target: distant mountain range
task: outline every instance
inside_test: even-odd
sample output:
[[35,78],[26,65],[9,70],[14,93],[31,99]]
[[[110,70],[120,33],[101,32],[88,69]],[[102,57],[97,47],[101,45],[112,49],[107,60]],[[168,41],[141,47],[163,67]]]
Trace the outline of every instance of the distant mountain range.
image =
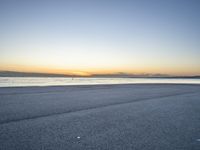
[[[200,74],[199,76],[173,76],[165,74],[131,74],[120,72],[119,73],[109,74],[92,74],[91,76],[87,76],[87,77],[106,78],[200,78]],[[8,71],[0,71],[0,77],[86,77],[84,76],[78,75],[62,74],[44,73],[25,72]]]
[[59,74],[42,73],[25,72],[21,72],[9,71],[0,71],[0,77],[67,77],[67,75]]

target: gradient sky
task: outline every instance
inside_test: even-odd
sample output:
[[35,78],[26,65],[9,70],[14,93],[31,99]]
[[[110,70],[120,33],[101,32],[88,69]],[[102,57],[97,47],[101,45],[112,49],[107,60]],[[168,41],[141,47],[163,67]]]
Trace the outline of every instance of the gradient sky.
[[133,73],[157,73],[177,75],[200,75],[200,0],[79,0],[62,0],[47,1],[43,0],[0,0],[0,70],[63,73],[85,74],[98,73],[114,73],[118,72]]

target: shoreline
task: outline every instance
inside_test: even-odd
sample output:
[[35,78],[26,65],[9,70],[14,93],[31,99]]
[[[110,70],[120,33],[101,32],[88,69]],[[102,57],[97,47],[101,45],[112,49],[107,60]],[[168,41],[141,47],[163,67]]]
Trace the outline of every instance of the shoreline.
[[5,88],[43,88],[47,87],[46,88],[50,87],[54,88],[52,87],[88,87],[92,86],[90,87],[101,86],[119,86],[134,85],[189,85],[200,86],[200,83],[115,83],[117,84],[113,83],[111,84],[77,84],[61,85],[37,85],[31,86],[33,85],[27,86],[4,86],[6,87],[2,86],[2,88],[0,85],[0,89]]

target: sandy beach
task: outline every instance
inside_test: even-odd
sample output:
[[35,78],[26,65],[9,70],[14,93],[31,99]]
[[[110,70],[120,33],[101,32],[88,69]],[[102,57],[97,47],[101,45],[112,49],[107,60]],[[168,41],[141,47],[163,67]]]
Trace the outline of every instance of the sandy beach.
[[122,85],[93,85],[59,86],[35,87],[16,87],[0,88],[0,150],[35,150],[44,149],[53,150],[57,149],[61,150],[94,149],[109,150],[107,149],[144,150],[198,150],[200,146],[200,85],[184,84],[126,84]]

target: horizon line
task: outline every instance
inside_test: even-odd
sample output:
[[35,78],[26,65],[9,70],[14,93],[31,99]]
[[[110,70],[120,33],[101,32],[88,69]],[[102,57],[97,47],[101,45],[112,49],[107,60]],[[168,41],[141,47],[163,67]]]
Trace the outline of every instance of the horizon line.
[[0,77],[110,77],[131,78],[141,78],[139,77],[152,78],[156,77],[159,78],[191,78],[200,77],[200,75],[174,75],[170,74],[154,73],[128,73],[124,72],[108,73],[92,73],[87,75],[64,73],[53,73],[35,72],[17,71],[4,70],[0,70]]

